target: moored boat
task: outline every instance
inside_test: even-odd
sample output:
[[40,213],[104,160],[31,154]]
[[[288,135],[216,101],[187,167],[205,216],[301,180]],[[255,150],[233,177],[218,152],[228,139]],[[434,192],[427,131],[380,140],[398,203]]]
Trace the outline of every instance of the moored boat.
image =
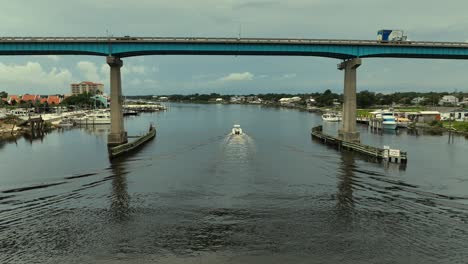
[[411,121],[407,118],[403,117],[398,117],[396,118],[397,126],[397,127],[406,128],[407,128]]
[[322,116],[323,121],[332,122],[337,122],[341,121],[341,115],[337,114],[338,113],[329,112],[328,113],[324,113]]
[[388,110],[381,110],[372,112],[371,113],[373,116],[370,123],[371,129],[374,125],[375,128],[387,130],[393,130],[397,129],[397,124],[396,119],[393,112]]
[[73,127],[75,124],[73,120],[66,118],[68,119],[63,119],[59,122],[58,122],[57,126],[63,128],[69,127]]
[[107,112],[101,111],[97,111],[99,112],[95,112],[89,113],[81,117],[75,119],[74,121],[79,125],[93,125],[110,124],[111,122],[110,114]]

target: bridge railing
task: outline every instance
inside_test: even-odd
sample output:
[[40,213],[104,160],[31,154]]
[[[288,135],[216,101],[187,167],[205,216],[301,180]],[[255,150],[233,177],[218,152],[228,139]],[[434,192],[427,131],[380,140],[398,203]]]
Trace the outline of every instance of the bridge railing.
[[317,44],[340,45],[374,45],[397,46],[420,46],[443,47],[468,47],[468,42],[442,42],[420,41],[385,42],[381,42],[376,40],[323,39],[311,39],[289,38],[218,38],[196,37],[135,37],[131,36],[117,37],[37,37],[4,37],[0,36],[0,43],[3,42],[109,42],[113,43],[126,42],[165,42],[198,43],[247,43],[270,44]]

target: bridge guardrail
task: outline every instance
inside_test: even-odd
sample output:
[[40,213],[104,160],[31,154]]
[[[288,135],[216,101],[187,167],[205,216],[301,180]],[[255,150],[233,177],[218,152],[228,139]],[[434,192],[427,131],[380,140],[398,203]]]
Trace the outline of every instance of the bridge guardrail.
[[109,42],[113,43],[130,42],[177,42],[185,43],[190,42],[201,43],[205,42],[214,43],[247,43],[270,44],[317,44],[340,45],[369,45],[402,46],[420,46],[443,47],[464,47],[468,48],[468,42],[444,42],[422,41],[385,42],[381,42],[376,40],[357,40],[335,39],[310,39],[288,38],[217,38],[195,37],[176,37],[172,38],[168,37],[93,37],[0,37],[0,43],[3,42]]

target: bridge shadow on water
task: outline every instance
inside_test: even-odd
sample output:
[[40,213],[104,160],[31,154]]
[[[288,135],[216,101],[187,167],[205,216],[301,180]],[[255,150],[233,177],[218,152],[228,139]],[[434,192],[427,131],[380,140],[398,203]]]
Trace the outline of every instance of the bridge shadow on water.
[[128,193],[127,186],[127,177],[128,172],[126,168],[126,162],[130,157],[123,157],[121,158],[111,160],[110,170],[112,173],[112,182],[111,184],[112,188],[112,192],[110,196],[110,214],[109,216],[112,222],[123,222],[129,219],[130,215],[130,197]]

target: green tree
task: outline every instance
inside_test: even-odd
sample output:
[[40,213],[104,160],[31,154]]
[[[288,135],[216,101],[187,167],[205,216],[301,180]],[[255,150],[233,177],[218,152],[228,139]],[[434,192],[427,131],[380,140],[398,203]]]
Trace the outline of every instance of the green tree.
[[331,106],[335,98],[336,99],[340,102],[341,96],[332,92],[330,91],[332,90],[327,89],[324,93],[317,96],[315,100],[316,100],[318,106]]
[[8,97],[8,93],[4,91],[3,91],[1,92],[0,93],[0,98],[7,98]]
[[75,95],[65,98],[67,99],[63,100],[61,104],[64,105],[71,106],[71,105],[83,107],[90,107],[94,106],[96,100],[91,97],[92,95],[88,93],[84,93],[82,94]]
[[366,90],[357,93],[357,99],[356,97],[357,102],[357,106],[361,108],[367,108],[375,104],[376,100],[376,97],[374,92],[370,92]]

